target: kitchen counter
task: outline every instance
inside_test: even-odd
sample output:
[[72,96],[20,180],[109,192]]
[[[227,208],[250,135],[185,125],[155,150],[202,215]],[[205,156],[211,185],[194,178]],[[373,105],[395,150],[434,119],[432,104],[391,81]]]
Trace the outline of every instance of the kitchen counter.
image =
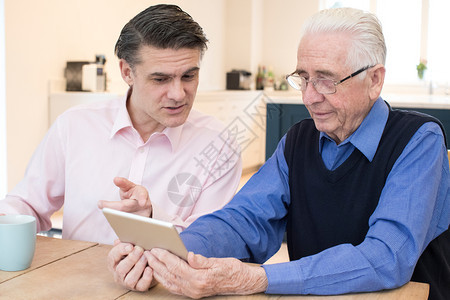
[[[381,97],[394,107],[428,108],[439,109],[450,109],[450,95],[440,94],[412,94],[394,93],[390,92],[388,93],[382,93]],[[293,90],[285,91],[263,92],[267,98],[267,102],[271,103],[286,104],[303,104],[301,97],[301,92]]]

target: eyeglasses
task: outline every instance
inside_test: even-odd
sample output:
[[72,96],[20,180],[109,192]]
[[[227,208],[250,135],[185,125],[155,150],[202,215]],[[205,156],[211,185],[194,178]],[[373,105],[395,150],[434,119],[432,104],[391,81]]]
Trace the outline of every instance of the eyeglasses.
[[374,66],[367,66],[358,70],[350,75],[339,81],[336,81],[328,79],[317,78],[311,79],[307,79],[303,76],[298,75],[295,71],[285,77],[290,86],[297,90],[304,92],[306,89],[309,82],[311,82],[318,93],[323,94],[334,94],[336,91],[336,86],[353,77]]

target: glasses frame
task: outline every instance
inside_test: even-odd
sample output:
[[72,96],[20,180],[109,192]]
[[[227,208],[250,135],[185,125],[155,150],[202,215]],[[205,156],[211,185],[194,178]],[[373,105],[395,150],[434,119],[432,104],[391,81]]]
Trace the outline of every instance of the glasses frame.
[[[359,69],[348,76],[338,81],[334,81],[329,79],[317,79],[315,78],[311,79],[307,79],[304,77],[297,74],[297,71],[295,71],[290,74],[286,75],[285,79],[286,79],[290,86],[297,90],[303,91],[306,90],[308,83],[311,81],[315,89],[318,81],[323,81],[325,80],[333,82],[334,90],[333,92],[326,93],[322,93],[316,90],[318,93],[323,94],[333,94],[337,92],[336,86],[357,75],[363,72],[372,67],[374,66],[369,65]],[[302,83],[298,84],[300,88],[299,89],[294,86],[291,82],[290,78],[297,78],[301,80],[304,79],[305,85],[304,90],[302,87]]]

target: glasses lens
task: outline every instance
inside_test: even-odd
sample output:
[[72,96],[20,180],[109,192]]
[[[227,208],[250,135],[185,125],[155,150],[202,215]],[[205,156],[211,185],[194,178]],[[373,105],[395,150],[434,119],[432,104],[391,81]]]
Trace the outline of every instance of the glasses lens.
[[301,78],[297,76],[293,75],[289,75],[287,78],[287,81],[291,87],[297,90],[301,90]]
[[336,87],[334,83],[334,81],[327,79],[318,79],[316,80],[315,81],[314,86],[317,92],[323,94],[332,94],[336,92]]

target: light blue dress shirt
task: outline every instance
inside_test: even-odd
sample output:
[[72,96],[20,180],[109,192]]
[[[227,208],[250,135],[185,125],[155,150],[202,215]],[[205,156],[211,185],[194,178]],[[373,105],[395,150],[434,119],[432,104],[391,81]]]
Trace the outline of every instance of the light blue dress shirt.
[[[414,135],[392,168],[380,197],[379,204],[369,220],[369,229],[365,239],[360,245],[342,244],[313,255],[289,262],[263,266],[266,272],[269,284],[266,293],[285,294],[336,294],[379,290],[398,287],[409,281],[417,260],[429,242],[448,228],[450,217],[450,178],[447,151],[441,129],[435,122],[423,124]],[[288,168],[284,156],[285,137],[283,137],[273,155],[223,209],[200,218],[180,235],[189,250],[210,257],[233,257],[262,264],[279,249],[286,228],[286,216],[290,203]],[[390,111],[388,107],[380,97],[358,129],[347,139],[339,145],[322,132],[318,148],[328,169],[335,169],[357,148],[372,162]]]

